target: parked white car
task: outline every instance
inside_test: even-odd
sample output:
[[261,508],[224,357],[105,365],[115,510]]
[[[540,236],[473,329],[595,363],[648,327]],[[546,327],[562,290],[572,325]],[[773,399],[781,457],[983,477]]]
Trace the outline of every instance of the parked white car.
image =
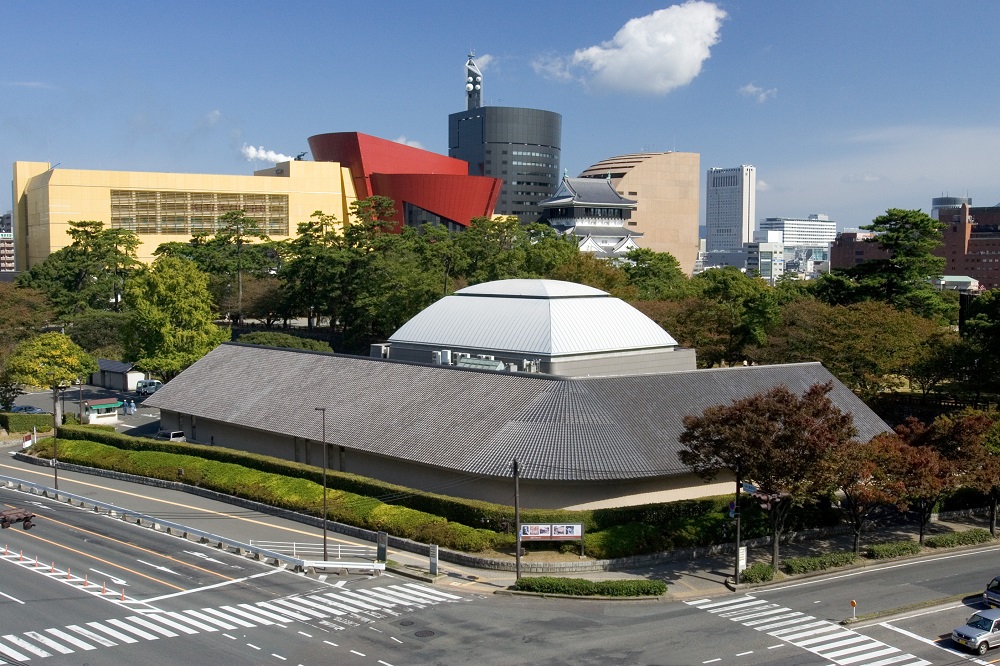
[[162,382],[158,380],[139,380],[136,385],[136,393],[140,395],[150,395],[163,386]]

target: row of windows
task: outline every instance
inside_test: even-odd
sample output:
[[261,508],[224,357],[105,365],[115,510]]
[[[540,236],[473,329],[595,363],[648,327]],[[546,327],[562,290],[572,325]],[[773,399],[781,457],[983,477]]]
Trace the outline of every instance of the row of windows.
[[513,160],[511,163],[516,166],[537,166],[554,168],[558,168],[558,164],[556,164],[545,162],[529,162]]
[[556,160],[557,156],[552,154],[539,152],[523,151],[518,151],[516,150],[511,153],[516,156],[537,157],[542,157]]
[[288,195],[198,192],[149,191],[143,190],[111,190],[111,227],[130,230],[140,234],[193,235],[197,233],[213,233],[221,228],[220,218],[228,212],[243,210],[248,217],[255,220],[263,232],[270,236],[288,236]]

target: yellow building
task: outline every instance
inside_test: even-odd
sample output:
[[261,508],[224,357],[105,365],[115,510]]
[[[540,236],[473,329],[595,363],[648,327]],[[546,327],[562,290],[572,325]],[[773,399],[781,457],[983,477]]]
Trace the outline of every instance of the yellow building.
[[13,166],[13,232],[16,245],[16,269],[23,272],[69,244],[69,221],[102,221],[106,227],[135,231],[141,242],[137,252],[138,259],[149,264],[153,259],[153,253],[160,244],[173,241],[186,242],[196,233],[214,233],[219,227],[219,218],[229,211],[242,210],[271,238],[278,241],[295,235],[298,223],[307,221],[316,210],[335,216],[340,221],[347,220],[350,203],[357,198],[349,169],[336,162],[290,161],[256,172],[251,176],[55,169],[47,163],[18,161]]
[[624,197],[635,200],[637,204],[629,221],[629,228],[644,234],[636,242],[639,246],[659,252],[668,252],[678,260],[681,269],[689,276],[693,271],[699,248],[700,159],[699,153],[676,152],[660,152],[623,155],[602,160],[583,171],[580,178],[610,178],[615,190]]

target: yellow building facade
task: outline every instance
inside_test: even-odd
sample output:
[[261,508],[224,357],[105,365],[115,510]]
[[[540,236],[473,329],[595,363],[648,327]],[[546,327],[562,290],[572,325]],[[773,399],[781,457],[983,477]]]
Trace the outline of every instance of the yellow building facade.
[[679,152],[660,152],[623,155],[602,160],[583,171],[579,177],[594,178],[610,178],[615,190],[624,197],[635,200],[637,204],[628,226],[644,235],[635,242],[641,247],[660,252],[668,252],[676,258],[685,274],[690,275],[694,268],[699,249],[700,157],[699,153]]
[[45,162],[15,162],[13,166],[13,232],[16,245],[16,270],[23,271],[45,260],[50,254],[70,244],[69,225],[71,221],[101,221],[106,227],[134,231],[141,242],[136,255],[139,260],[151,264],[156,247],[165,242],[187,242],[197,233],[213,234],[220,228],[219,219],[228,212],[242,209],[274,241],[295,236],[298,223],[305,222],[318,210],[342,222],[348,219],[350,205],[357,197],[349,169],[336,162],[290,161],[256,172],[251,176],[57,169]]

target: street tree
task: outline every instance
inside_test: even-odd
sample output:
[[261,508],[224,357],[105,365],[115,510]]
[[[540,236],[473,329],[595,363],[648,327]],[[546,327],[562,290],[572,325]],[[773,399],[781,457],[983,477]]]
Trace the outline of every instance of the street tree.
[[139,368],[169,380],[230,337],[230,330],[215,324],[207,287],[207,278],[192,261],[171,257],[158,257],[152,266],[138,273],[127,286],[128,320],[124,330],[125,356],[135,362]]
[[833,383],[812,385],[801,397],[782,386],[722,405],[707,408],[700,416],[689,415],[683,418],[684,429],[679,440],[685,447],[679,453],[680,461],[702,478],[711,481],[724,472],[740,480],[752,481],[762,496],[770,498],[767,503],[772,541],[772,567],[777,570],[779,563],[779,543],[789,509],[813,500],[830,489],[830,479],[826,461],[836,447],[848,446],[856,434],[852,416],[840,410],[828,397]]
[[61,422],[60,395],[61,390],[77,382],[86,380],[90,374],[98,370],[97,362],[68,336],[62,333],[48,332],[25,340],[18,344],[8,361],[8,369],[13,380],[25,386],[50,388],[53,396],[54,426]]
[[851,527],[854,535],[853,545],[854,553],[860,555],[862,532],[874,513],[883,506],[894,505],[901,511],[907,508],[905,500],[905,487],[902,475],[905,443],[895,434],[887,433],[875,437],[866,444],[848,441],[836,446],[827,462],[834,485],[841,493],[840,507]]

